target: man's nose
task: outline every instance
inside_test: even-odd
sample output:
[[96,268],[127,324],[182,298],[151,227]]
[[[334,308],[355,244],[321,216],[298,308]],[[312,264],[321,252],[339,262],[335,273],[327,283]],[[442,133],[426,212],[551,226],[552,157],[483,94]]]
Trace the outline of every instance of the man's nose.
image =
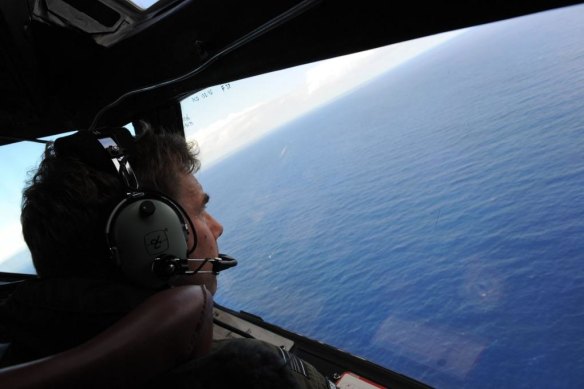
[[216,239],[217,239],[222,235],[223,231],[223,227],[212,215],[208,214],[208,224],[212,233],[215,238]]

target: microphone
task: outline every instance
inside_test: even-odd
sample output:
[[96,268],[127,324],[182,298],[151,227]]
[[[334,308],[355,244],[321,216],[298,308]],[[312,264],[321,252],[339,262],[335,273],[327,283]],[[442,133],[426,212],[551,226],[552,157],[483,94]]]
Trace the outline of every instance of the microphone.
[[[155,258],[152,263],[152,271],[160,277],[165,278],[175,275],[213,274],[217,275],[222,271],[236,266],[238,263],[236,259],[226,254],[219,254],[218,257],[210,258],[203,258],[199,259],[193,258],[179,258],[172,256],[166,256]],[[189,263],[201,263],[195,270],[190,270],[188,264]],[[201,270],[206,263],[212,263],[212,270]]]
[[[228,255],[224,254],[219,254],[219,256],[214,258],[195,259],[189,258],[186,259],[187,262],[196,263],[198,262],[202,264],[194,271],[188,271],[183,274],[193,274],[200,273],[198,274],[212,273],[216,275],[220,272],[236,266],[238,263],[236,259]],[[199,270],[207,263],[212,263],[212,271],[203,271]]]

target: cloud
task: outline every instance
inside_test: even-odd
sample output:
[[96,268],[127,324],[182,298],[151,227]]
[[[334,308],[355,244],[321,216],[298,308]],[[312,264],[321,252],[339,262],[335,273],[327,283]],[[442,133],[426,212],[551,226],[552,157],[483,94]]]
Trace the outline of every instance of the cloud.
[[268,103],[260,103],[235,113],[230,114],[225,118],[219,120],[206,127],[187,135],[187,139],[196,141],[201,147],[200,156],[204,168],[212,165],[220,160],[225,158],[249,144],[260,138],[270,130],[269,119],[270,110],[265,108]]
[[358,69],[360,65],[365,64],[370,57],[376,55],[375,51],[371,50],[324,61],[320,63],[306,72],[306,81],[308,94],[313,94],[318,90],[342,80],[348,74]]
[[314,99],[307,98],[305,85],[301,85],[283,96],[278,96],[271,100],[263,102],[229,115],[205,127],[185,134],[188,140],[197,142],[200,147],[200,157],[203,169],[208,168],[258,140],[269,133],[300,116],[304,113],[315,107]]

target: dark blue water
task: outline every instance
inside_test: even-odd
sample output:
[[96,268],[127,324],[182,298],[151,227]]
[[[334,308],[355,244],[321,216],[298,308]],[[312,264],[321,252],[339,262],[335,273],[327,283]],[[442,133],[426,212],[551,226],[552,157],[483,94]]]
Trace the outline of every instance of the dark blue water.
[[481,388],[584,387],[584,134],[584,7],[579,7],[474,29],[291,123],[225,161],[201,173],[200,178],[212,198],[210,209],[226,227],[221,248],[240,259],[240,266],[221,275],[217,301],[230,307],[249,311],[292,330],[326,342],[435,386]]

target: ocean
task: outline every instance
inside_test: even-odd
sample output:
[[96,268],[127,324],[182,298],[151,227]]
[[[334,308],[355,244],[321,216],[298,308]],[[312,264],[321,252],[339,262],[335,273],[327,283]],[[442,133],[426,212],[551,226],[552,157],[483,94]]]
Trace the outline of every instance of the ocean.
[[212,199],[208,209],[225,227],[220,242],[221,250],[239,259],[239,267],[220,275],[216,300],[227,307],[252,312],[277,325],[327,343],[434,386],[448,388],[584,388],[584,92],[584,7],[580,6],[475,28],[281,127],[240,152],[200,173],[199,178]]

